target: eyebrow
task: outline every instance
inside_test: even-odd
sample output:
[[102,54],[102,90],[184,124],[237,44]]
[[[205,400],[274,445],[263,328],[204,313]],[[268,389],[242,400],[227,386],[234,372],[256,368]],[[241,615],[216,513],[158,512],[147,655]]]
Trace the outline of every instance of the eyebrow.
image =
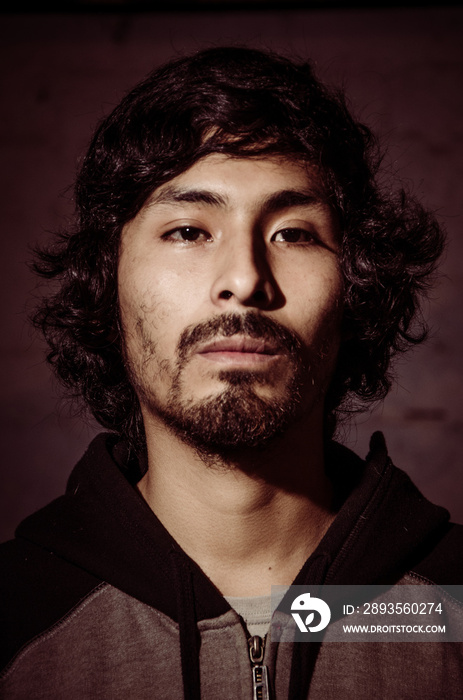
[[323,199],[320,194],[310,190],[306,191],[296,190],[282,190],[271,195],[263,200],[261,206],[263,213],[268,214],[274,213],[284,209],[294,207],[315,206],[319,206],[323,204]]
[[218,193],[205,190],[184,189],[171,186],[167,186],[158,193],[154,193],[148,201],[147,206],[152,206],[160,204],[169,204],[184,203],[203,204],[213,206],[223,207],[227,206],[227,199]]
[[[207,190],[185,189],[172,186],[167,186],[162,191],[152,195],[147,204],[147,208],[159,204],[203,204],[208,206],[221,207],[227,207],[229,203],[228,199],[219,193]],[[262,199],[260,203],[260,209],[263,214],[271,214],[291,207],[312,206],[319,206],[326,203],[320,193],[310,190],[305,191],[288,189],[276,192]]]

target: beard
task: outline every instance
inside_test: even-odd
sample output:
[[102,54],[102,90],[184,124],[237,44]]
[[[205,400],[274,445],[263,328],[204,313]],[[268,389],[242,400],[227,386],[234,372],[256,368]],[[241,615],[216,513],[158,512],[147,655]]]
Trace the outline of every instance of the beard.
[[167,406],[157,410],[165,422],[186,443],[209,453],[222,453],[252,447],[262,447],[278,435],[282,434],[296,418],[300,404],[300,389],[296,377],[290,382],[284,395],[277,399],[264,399],[255,392],[255,384],[262,380],[251,372],[238,371],[228,372],[219,373],[219,379],[228,386],[219,394],[196,401],[183,399],[181,389],[173,386]]
[[[162,405],[130,362],[128,367],[132,382],[142,402],[163,420],[166,426],[185,442],[195,448],[204,455],[223,455],[249,448],[265,447],[278,436],[282,435],[303,413],[304,396],[310,392],[312,403],[320,399],[326,389],[324,380],[327,350],[332,344],[327,332],[322,334],[322,340],[316,348],[307,348],[296,334],[275,321],[254,312],[244,314],[231,314],[215,317],[209,321],[185,329],[178,343],[172,381],[167,400]],[[240,334],[270,342],[288,358],[289,366],[284,387],[275,398],[264,398],[258,394],[258,386],[270,384],[273,378],[266,373],[249,370],[221,370],[217,376],[223,384],[222,391],[200,399],[188,396],[183,380],[185,369],[199,344],[221,337],[230,337],[236,334]],[[151,354],[155,352],[155,346],[151,343],[149,348],[145,347]],[[145,356],[144,367],[149,358]]]

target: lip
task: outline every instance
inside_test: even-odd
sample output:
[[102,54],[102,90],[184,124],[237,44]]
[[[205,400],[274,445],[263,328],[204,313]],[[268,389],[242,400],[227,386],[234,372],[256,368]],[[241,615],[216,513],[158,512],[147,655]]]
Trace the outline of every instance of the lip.
[[233,337],[217,339],[203,345],[198,349],[197,354],[208,360],[228,364],[253,364],[251,365],[266,363],[270,362],[278,358],[282,354],[278,347],[270,342],[265,340],[241,336],[233,336]]

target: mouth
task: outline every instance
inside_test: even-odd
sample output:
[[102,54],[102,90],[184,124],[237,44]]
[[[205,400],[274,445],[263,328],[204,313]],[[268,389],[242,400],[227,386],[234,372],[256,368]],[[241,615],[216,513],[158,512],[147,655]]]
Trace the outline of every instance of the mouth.
[[212,341],[203,345],[198,349],[197,354],[204,359],[209,361],[231,365],[252,365],[267,364],[274,361],[281,356],[281,349],[271,342],[261,339],[252,338],[244,336],[233,336]]

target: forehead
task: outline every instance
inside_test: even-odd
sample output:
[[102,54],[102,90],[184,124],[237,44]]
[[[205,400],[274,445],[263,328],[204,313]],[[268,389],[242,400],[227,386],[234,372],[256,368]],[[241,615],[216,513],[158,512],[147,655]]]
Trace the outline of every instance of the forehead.
[[298,160],[279,157],[251,157],[241,158],[218,154],[211,154],[201,159],[181,174],[156,189],[148,199],[145,206],[181,203],[198,201],[206,204],[227,206],[236,199],[242,202],[265,198],[277,192],[294,192],[294,205],[313,203],[321,203],[326,199],[321,179],[315,167]]

